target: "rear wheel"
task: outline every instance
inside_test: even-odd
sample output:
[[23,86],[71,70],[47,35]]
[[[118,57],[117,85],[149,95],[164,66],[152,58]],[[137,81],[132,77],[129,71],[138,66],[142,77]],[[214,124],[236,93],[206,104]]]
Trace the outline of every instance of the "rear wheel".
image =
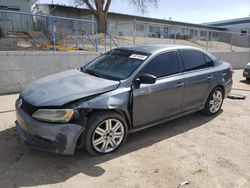
[[126,139],[127,133],[127,126],[126,122],[123,117],[119,114],[112,112],[97,112],[92,115],[89,119],[88,124],[88,128],[85,137],[85,147],[86,149],[89,153],[94,155],[99,154],[106,154],[114,151],[120,147],[122,143],[124,143]]
[[217,87],[213,89],[208,98],[206,102],[205,107],[203,111],[203,113],[210,116],[213,115],[217,114],[221,108],[221,107],[223,103],[224,96],[224,92],[222,88],[221,87]]

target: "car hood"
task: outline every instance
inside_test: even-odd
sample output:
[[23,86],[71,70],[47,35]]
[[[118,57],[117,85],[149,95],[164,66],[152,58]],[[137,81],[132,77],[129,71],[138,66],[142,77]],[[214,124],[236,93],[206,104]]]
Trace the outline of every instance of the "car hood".
[[116,89],[119,85],[120,81],[114,81],[96,77],[82,72],[78,70],[70,70],[50,75],[40,79],[29,84],[22,90],[21,95],[25,101],[35,106],[60,106],[72,101],[82,98],[110,91]]

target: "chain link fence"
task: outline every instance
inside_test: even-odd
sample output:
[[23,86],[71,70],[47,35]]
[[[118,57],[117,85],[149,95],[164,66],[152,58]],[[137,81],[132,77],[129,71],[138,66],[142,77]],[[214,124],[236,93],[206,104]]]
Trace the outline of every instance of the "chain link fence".
[[221,30],[213,29],[213,30],[202,27],[187,27],[176,25],[160,23],[136,21],[137,20],[123,21],[107,20],[107,34],[97,34],[97,23],[93,15],[86,15],[78,19],[28,13],[12,11],[0,10],[0,50],[52,50],[69,51],[74,50],[97,51],[102,51],[104,52],[117,47],[120,46],[136,44],[175,44],[192,46],[201,48],[210,52],[250,52],[250,35],[248,34],[235,33]]
[[212,30],[203,28],[195,27],[187,27],[178,25],[164,24],[149,22],[145,22],[133,20],[129,22],[122,22],[112,21],[108,22],[108,31],[112,36],[120,47],[121,45],[142,44],[170,44],[185,45],[197,47],[201,48],[210,52],[231,52],[246,51],[250,52],[250,35],[248,34],[235,33],[226,31],[216,30],[217,29]]
[[67,51],[74,50],[93,50],[98,51],[98,44],[97,23],[96,21],[84,19],[77,19],[44,15],[12,11],[0,10],[0,19],[1,41],[0,50],[55,50]]

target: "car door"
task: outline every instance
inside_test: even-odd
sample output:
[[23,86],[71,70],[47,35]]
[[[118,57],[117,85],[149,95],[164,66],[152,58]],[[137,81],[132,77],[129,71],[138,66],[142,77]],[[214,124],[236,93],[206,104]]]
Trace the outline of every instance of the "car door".
[[142,84],[138,87],[133,84],[133,123],[134,127],[137,127],[149,124],[163,119],[169,116],[177,114],[181,112],[181,108],[183,95],[183,83],[184,79],[182,73],[180,73],[180,66],[178,54],[175,50],[170,52],[166,52],[161,54],[156,57],[146,65],[140,72],[138,76],[145,73],[153,75],[157,77],[156,83],[152,84]]
[[200,107],[206,99],[210,90],[212,86],[213,74],[211,70],[214,65],[213,62],[207,55],[200,51],[196,50],[181,50],[181,56],[184,68],[184,88],[183,107],[183,111],[186,111],[194,109]]

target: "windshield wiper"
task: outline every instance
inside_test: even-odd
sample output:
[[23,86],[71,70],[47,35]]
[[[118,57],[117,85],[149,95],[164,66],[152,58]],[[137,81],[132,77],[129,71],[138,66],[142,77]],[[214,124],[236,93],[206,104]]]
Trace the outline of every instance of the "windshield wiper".
[[103,78],[102,75],[98,74],[96,71],[87,69],[83,68],[85,69],[82,69],[82,71],[94,76],[101,78]]

